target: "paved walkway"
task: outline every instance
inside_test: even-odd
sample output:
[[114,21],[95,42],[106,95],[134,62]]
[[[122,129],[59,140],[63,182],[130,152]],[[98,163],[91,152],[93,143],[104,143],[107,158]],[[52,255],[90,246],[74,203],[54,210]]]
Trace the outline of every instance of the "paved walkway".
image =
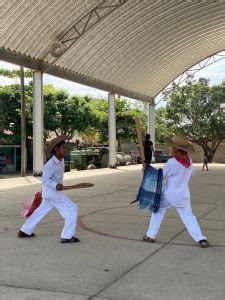
[[141,173],[140,166],[122,167],[116,170],[105,169],[66,173],[66,184],[73,184],[84,181],[95,183],[94,188],[66,192],[77,204],[79,208],[79,225],[77,229],[77,234],[81,239],[82,243],[65,245],[59,243],[59,237],[63,222],[56,211],[52,211],[36,229],[37,238],[22,241],[15,236],[23,221],[19,215],[24,200],[32,198],[33,194],[41,189],[40,178],[28,177],[24,178],[0,179],[0,247],[1,251],[0,262],[0,299],[96,299],[127,299],[131,300],[150,299],[180,300],[185,299],[208,299],[225,300],[225,187],[224,183],[225,173],[225,166],[214,164],[209,172],[198,171],[191,183],[191,189],[193,209],[198,218],[203,231],[213,245],[207,249],[201,249],[195,245],[185,230],[174,209],[168,212],[158,237],[158,244],[146,244],[141,241],[141,237],[146,231],[149,221],[148,213],[139,211],[136,205],[130,207],[129,202],[134,199],[141,179]]

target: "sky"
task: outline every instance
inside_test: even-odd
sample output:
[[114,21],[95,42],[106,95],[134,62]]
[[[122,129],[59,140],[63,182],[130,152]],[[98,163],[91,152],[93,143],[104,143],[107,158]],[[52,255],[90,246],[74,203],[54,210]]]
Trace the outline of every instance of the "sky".
[[[43,79],[44,84],[52,84],[57,88],[62,88],[66,90],[72,95],[77,95],[82,96],[89,95],[97,98],[98,97],[107,97],[107,92],[92,88],[66,80],[56,77],[50,75],[44,74]],[[0,85],[8,85],[10,84],[19,83],[19,79],[12,79],[1,76],[0,77]],[[18,69],[20,68],[16,65],[10,64],[0,60],[0,68],[13,69]],[[29,79],[25,79],[25,83],[30,81]]]
[[[96,89],[86,86],[55,77],[50,75],[44,74],[43,80],[45,84],[53,84],[57,88],[61,88],[66,90],[72,95],[77,95],[82,96],[89,95],[93,97],[100,98],[107,98],[107,92]],[[208,66],[195,74],[194,79],[199,79],[197,78],[204,77],[210,79],[210,84],[213,85],[221,83],[224,78],[225,80],[225,59],[221,60]],[[19,79],[11,79],[0,76],[0,85],[8,85],[16,83],[19,83]],[[20,67],[10,64],[0,60],[0,68],[15,69]],[[160,102],[159,106],[164,106],[166,102],[162,101],[159,101],[163,98],[160,94],[156,99],[156,103]],[[220,53],[225,56],[225,51]],[[26,78],[25,83],[30,80]]]

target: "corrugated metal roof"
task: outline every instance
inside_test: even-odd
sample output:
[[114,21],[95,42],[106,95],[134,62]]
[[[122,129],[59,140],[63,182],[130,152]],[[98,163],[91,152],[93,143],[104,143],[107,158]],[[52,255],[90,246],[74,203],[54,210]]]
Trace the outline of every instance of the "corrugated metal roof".
[[[150,102],[164,87],[180,74],[198,62],[211,55],[225,49],[225,1],[219,0],[139,0],[129,0],[99,22],[86,32],[55,62],[55,66],[46,72],[103,89]],[[57,0],[15,1],[10,0],[1,2],[3,9],[3,15],[0,21],[1,32],[0,47],[24,59],[23,63],[28,58],[32,61],[50,63],[52,59],[51,55],[47,54],[53,42],[57,41],[62,35],[92,9],[103,1],[91,0]],[[118,0],[106,0],[105,3],[111,4],[120,2]]]

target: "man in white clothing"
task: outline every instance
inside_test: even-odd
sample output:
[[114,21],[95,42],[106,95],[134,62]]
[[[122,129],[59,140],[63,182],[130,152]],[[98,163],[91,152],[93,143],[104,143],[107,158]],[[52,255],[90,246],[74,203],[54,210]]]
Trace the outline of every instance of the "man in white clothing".
[[66,136],[61,136],[52,140],[49,147],[52,157],[46,164],[43,169],[42,184],[42,200],[41,204],[32,214],[27,220],[18,233],[18,237],[22,238],[26,238],[36,236],[33,232],[36,226],[45,215],[54,207],[58,210],[61,215],[65,220],[64,227],[61,234],[61,243],[79,242],[80,240],[74,236],[77,222],[77,217],[78,211],[77,207],[66,195],[62,193],[63,187],[63,178],[65,165],[64,164],[65,148],[65,144]]
[[165,180],[165,185],[162,192],[159,211],[156,213],[152,213],[149,229],[143,239],[145,242],[155,242],[155,239],[161,224],[163,220],[167,209],[171,207],[175,207],[189,233],[196,242],[198,242],[200,247],[206,248],[210,245],[206,238],[202,233],[196,218],[192,213],[190,198],[190,193],[188,184],[191,176],[195,173],[194,168],[188,154],[194,151],[192,144],[187,141],[187,139],[182,136],[178,135],[173,137],[171,141],[167,143],[172,149],[173,158],[169,159],[163,169],[163,177]]

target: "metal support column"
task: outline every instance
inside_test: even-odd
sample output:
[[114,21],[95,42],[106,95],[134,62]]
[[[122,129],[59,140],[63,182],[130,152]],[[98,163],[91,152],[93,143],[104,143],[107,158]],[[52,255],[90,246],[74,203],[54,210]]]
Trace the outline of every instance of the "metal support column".
[[26,117],[25,102],[25,98],[24,79],[24,69],[21,65],[20,70],[20,77],[21,95],[21,176],[24,177],[26,176]]
[[44,117],[43,111],[44,107],[43,106],[43,74],[39,71],[34,71],[33,74],[33,175],[36,176],[41,176],[44,162],[44,156],[43,135],[44,120],[43,115]]
[[108,163],[109,168],[116,168],[116,115],[115,98],[115,94],[111,93],[109,93],[108,96],[108,129],[109,135],[108,133],[109,143],[109,165]]

